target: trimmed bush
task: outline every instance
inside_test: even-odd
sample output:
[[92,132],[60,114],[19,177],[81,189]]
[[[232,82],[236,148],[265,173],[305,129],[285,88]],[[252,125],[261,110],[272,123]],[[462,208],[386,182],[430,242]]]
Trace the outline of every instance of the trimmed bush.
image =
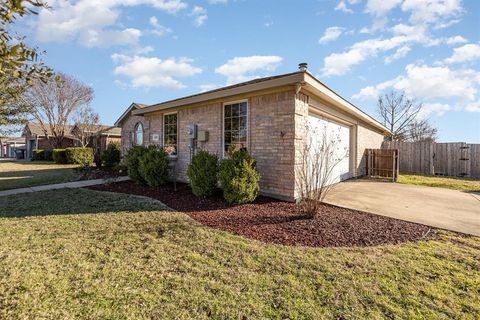
[[195,154],[192,158],[191,162],[187,170],[187,175],[189,178],[192,191],[196,196],[201,197],[208,197],[212,195],[216,187],[218,170],[218,159],[217,155],[201,150]]
[[230,158],[225,159],[221,162],[219,174],[219,179],[223,192],[223,196],[228,203],[235,203],[240,204],[252,202],[256,199],[260,190],[259,184],[260,176],[256,170],[254,158],[250,156],[246,150],[242,150],[238,151],[234,151],[230,153]]
[[93,163],[94,159],[94,153],[92,148],[73,147],[65,148],[66,152],[67,163],[74,164],[79,164],[83,166],[89,166]]
[[53,154],[52,150],[45,150],[44,155],[44,159],[47,161],[53,161]]
[[107,147],[103,152],[101,156],[102,164],[106,167],[112,168],[116,166],[120,163],[120,157],[121,153],[120,150],[120,146],[116,143],[110,143]]
[[67,162],[66,150],[64,149],[53,149],[52,152],[52,156],[55,163],[60,164],[66,164]]
[[45,160],[45,150],[39,149],[32,151],[32,156],[31,160],[34,161],[38,161]]
[[134,146],[128,150],[126,157],[127,173],[130,178],[134,181],[141,183],[145,182],[142,177],[139,170],[139,159],[147,150],[148,149],[142,146]]
[[142,178],[148,185],[154,187],[159,186],[166,183],[168,179],[168,156],[163,148],[158,148],[154,146],[150,146],[139,158],[139,171]]

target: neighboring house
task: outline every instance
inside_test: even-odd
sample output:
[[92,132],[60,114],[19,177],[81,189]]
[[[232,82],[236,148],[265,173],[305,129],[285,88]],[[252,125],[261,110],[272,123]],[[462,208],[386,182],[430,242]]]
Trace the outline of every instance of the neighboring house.
[[[121,128],[113,126],[100,125],[96,125],[91,127],[89,131],[86,132],[89,136],[87,148],[88,147],[94,148],[97,153],[103,152],[110,143],[121,143]],[[82,130],[78,126],[74,125],[72,129],[72,134],[77,137],[79,136],[78,130]],[[81,146],[80,141],[77,141],[77,145]]]
[[16,151],[19,150],[25,150],[25,139],[22,137],[0,137],[0,157],[7,158],[15,158],[16,156]]
[[[33,150],[41,149],[45,150],[49,150],[53,149],[53,145],[50,130],[49,128],[46,136],[43,129],[40,124],[31,122],[27,124],[24,129],[22,134],[26,148],[26,157],[31,159]],[[97,125],[93,130],[93,134],[87,146],[93,148],[98,152],[101,153],[109,143],[120,143],[121,135],[121,129],[117,127],[102,125]],[[75,126],[67,125],[65,129],[65,136],[61,146],[61,148],[74,147],[78,147],[82,145],[76,136],[75,131],[79,129]]]
[[[122,127],[122,149],[124,154],[134,144],[167,146],[176,150],[173,155],[177,160],[179,180],[187,182],[186,171],[192,155],[196,149],[204,149],[223,157],[229,146],[233,144],[238,148],[246,148],[256,160],[257,168],[261,176],[260,186],[263,194],[292,201],[300,195],[295,184],[301,151],[310,127],[326,127],[330,134],[338,136],[340,148],[348,152],[347,157],[338,164],[334,174],[335,182],[365,174],[364,153],[365,148],[380,148],[385,135],[389,135],[389,130],[381,124],[327,87],[306,70],[306,65],[302,64],[298,72],[258,79],[182,98],[147,106],[133,103],[117,121],[114,125]],[[191,131],[192,125],[196,125],[196,139],[191,140]]]
[[[41,125],[37,123],[31,122],[24,127],[22,136],[25,140],[26,150],[26,158],[31,158],[33,150],[41,149],[45,150],[49,150],[53,149],[52,134],[49,127],[46,135]],[[68,125],[65,128],[65,136],[62,143],[61,148],[76,146],[78,142],[76,138],[72,135],[71,131],[73,127]]]

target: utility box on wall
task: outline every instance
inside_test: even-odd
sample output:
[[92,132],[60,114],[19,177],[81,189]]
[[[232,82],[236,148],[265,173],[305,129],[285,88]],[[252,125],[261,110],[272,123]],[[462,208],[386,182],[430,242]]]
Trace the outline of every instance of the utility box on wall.
[[204,130],[199,130],[197,134],[197,140],[200,142],[207,142],[209,137],[209,132]]

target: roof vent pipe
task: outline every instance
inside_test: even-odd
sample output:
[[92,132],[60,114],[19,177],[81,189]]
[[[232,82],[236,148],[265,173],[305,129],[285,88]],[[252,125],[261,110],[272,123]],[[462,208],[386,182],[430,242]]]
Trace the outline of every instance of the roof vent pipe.
[[303,72],[307,71],[307,68],[308,64],[306,63],[300,63],[299,66],[299,70]]

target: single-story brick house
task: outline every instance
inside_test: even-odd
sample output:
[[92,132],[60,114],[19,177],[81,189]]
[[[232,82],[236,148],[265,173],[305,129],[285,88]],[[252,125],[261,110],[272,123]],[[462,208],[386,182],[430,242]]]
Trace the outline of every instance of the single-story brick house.
[[[53,149],[51,138],[52,135],[49,128],[47,128],[47,135],[39,123],[29,122],[23,130],[22,136],[25,140],[26,150],[25,158],[29,159],[32,157],[33,151],[38,149],[45,150],[49,150]],[[65,136],[62,142],[62,148],[72,147],[77,146],[77,140],[71,132],[72,126],[67,125],[65,128]]]
[[173,148],[173,157],[177,160],[178,180],[187,181],[186,172],[192,152],[196,149],[204,149],[223,157],[230,144],[245,148],[255,157],[258,170],[261,176],[261,192],[266,195],[288,200],[293,200],[299,196],[295,181],[300,156],[309,128],[306,124],[322,124],[338,133],[341,138],[341,144],[348,152],[346,159],[339,164],[336,175],[336,182],[365,174],[364,153],[365,148],[380,148],[385,136],[389,134],[389,130],[381,124],[327,87],[306,70],[306,64],[301,64],[299,71],[291,73],[258,79],[148,106],[133,103],[114,124],[122,128],[122,148],[123,154],[134,144],[167,146]]
[[[25,157],[28,159],[32,157],[33,150],[41,149],[44,150],[52,150],[53,146],[50,129],[47,126],[47,133],[46,135],[42,127],[39,123],[30,122],[25,127],[22,134],[26,148],[26,153]],[[101,153],[106,148],[109,143],[120,143],[121,135],[121,129],[118,127],[102,125],[98,125],[93,128],[92,136],[87,146]],[[65,128],[65,136],[62,142],[61,148],[74,147],[78,147],[82,145],[75,134],[75,130],[79,130],[76,126],[68,125]]]
[[15,158],[16,156],[16,151],[19,150],[25,150],[25,139],[21,137],[0,137],[0,157],[7,158]]
[[[94,148],[95,152],[101,154],[107,147],[110,143],[114,143],[121,144],[121,128],[113,126],[101,125],[95,125],[90,128],[87,132],[89,136],[88,143],[87,147]],[[81,129],[74,125],[71,131],[74,136],[79,136],[76,132]]]

